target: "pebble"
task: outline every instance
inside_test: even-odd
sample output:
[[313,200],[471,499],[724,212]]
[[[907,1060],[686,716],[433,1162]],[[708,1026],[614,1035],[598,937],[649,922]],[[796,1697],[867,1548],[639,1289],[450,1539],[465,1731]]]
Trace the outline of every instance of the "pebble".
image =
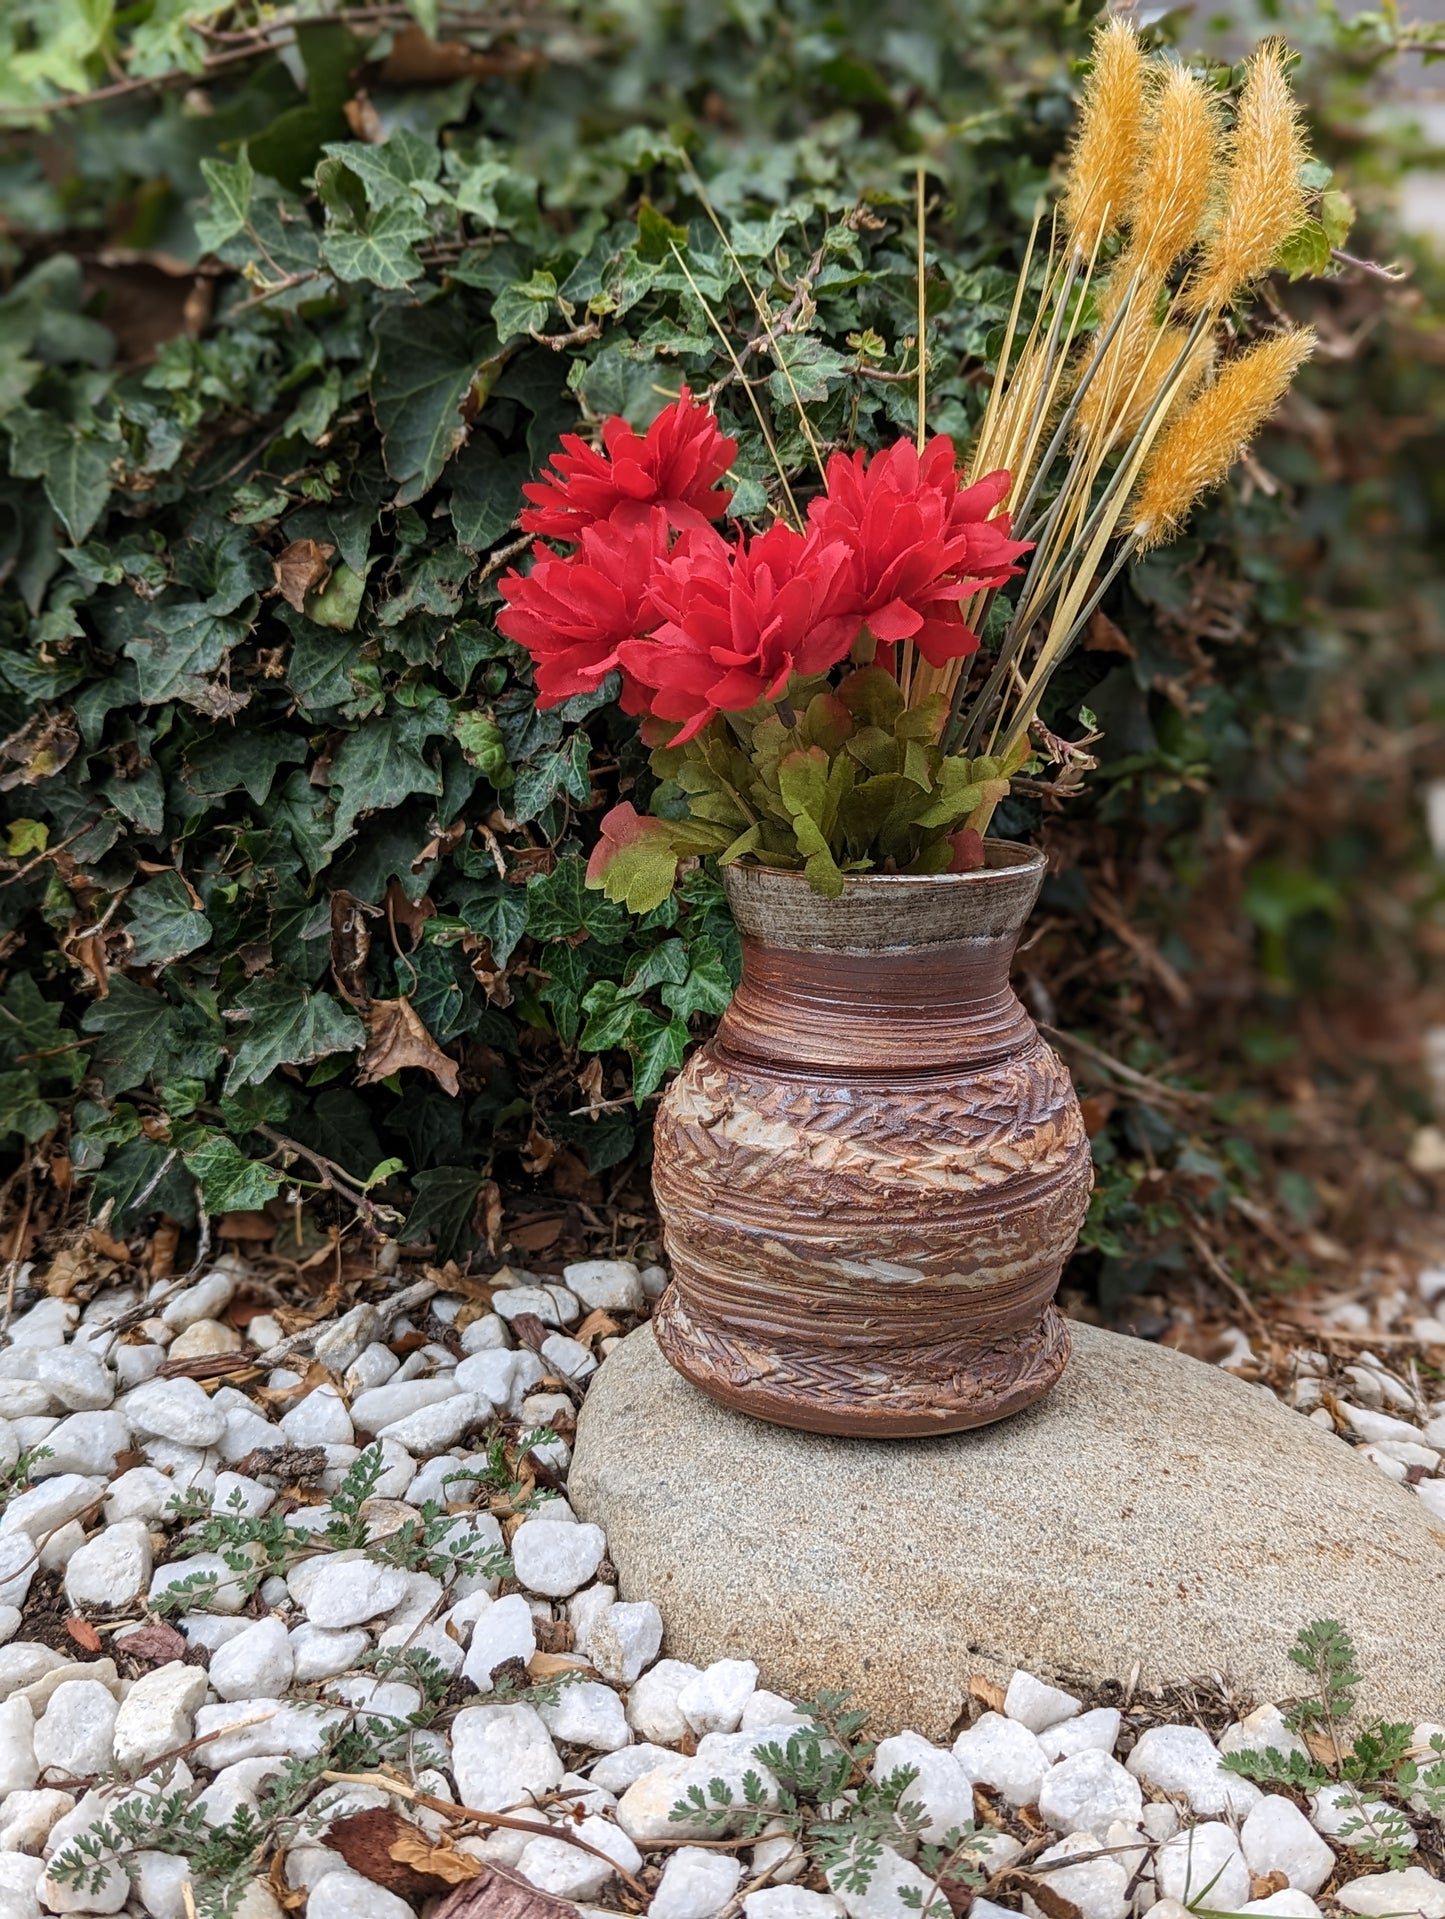
[[524,1594],[511,1594],[494,1602],[478,1616],[462,1668],[463,1675],[479,1692],[492,1690],[491,1674],[496,1667],[513,1659],[530,1660],[536,1651],[535,1620]]
[[530,1591],[553,1598],[568,1597],[593,1578],[605,1554],[606,1542],[601,1529],[593,1525],[572,1524],[562,1525],[535,1516],[524,1521],[511,1538],[511,1554],[517,1579]]
[[974,1818],[973,1785],[952,1753],[938,1748],[916,1732],[906,1732],[880,1741],[870,1770],[876,1784],[903,1769],[912,1770],[916,1776],[903,1793],[903,1803],[919,1804],[928,1817],[920,1836],[928,1843],[938,1843],[950,1829],[970,1824]]
[[1415,1866],[1400,1870],[1370,1874],[1352,1880],[1333,1894],[1334,1901],[1349,1911],[1378,1919],[1397,1914],[1421,1915],[1421,1919],[1445,1919],[1445,1883],[1422,1868]]
[[712,1733],[731,1733],[737,1729],[747,1700],[756,1688],[760,1668],[750,1660],[722,1659],[712,1663],[679,1689],[676,1703],[688,1727],[700,1737]]
[[586,1899],[598,1895],[615,1876],[618,1867],[634,1875],[643,1863],[636,1846],[611,1822],[592,1814],[572,1828],[576,1835],[607,1856],[600,1859],[559,1839],[535,1838],[527,1843],[517,1863],[517,1870],[537,1888],[561,1898]]
[[1203,1818],[1227,1812],[1243,1816],[1259,1803],[1263,1793],[1250,1781],[1221,1769],[1219,1750],[1201,1728],[1178,1725],[1154,1727],[1142,1734],[1129,1756],[1126,1769],[1159,1792],[1185,1799],[1193,1812]]
[[323,1384],[306,1395],[281,1417],[279,1424],[288,1441],[297,1445],[351,1445],[355,1439],[353,1423],[341,1394],[331,1384]]
[[632,1737],[622,1702],[617,1693],[598,1681],[582,1680],[568,1682],[561,1687],[555,1704],[538,1708],[539,1715],[556,1741],[602,1752],[612,1751],[627,1745]]
[[645,1774],[676,1759],[678,1754],[648,1742],[638,1742],[604,1754],[593,1763],[589,1777],[590,1783],[618,1796]]
[[548,1791],[559,1783],[565,1770],[543,1721],[532,1707],[519,1704],[469,1707],[459,1712],[452,1726],[452,1769],[461,1803],[486,1811],[499,1811],[529,1802],[535,1794]]
[[388,1423],[379,1429],[379,1436],[415,1457],[428,1457],[445,1452],[454,1445],[473,1427],[484,1423],[492,1416],[493,1408],[490,1400],[477,1392],[453,1392],[448,1398],[432,1402]]
[[1197,1905],[1206,1897],[1211,1911],[1235,1912],[1250,1899],[1251,1873],[1232,1830],[1221,1822],[1202,1822],[1177,1834],[1160,1848],[1155,1860],[1155,1880],[1161,1896],[1174,1899],[1185,1905]]
[[413,1906],[373,1881],[344,1867],[327,1871],[312,1884],[306,1902],[306,1919],[413,1919]]
[[[1103,1855],[1098,1840],[1090,1833],[1075,1833],[1039,1854],[1033,1868],[1050,1888],[1077,1907],[1082,1919],[1125,1919],[1129,1873],[1116,1858]],[[1022,1904],[1030,1919],[1045,1919],[1040,1906],[1025,1892]],[[1078,1864],[1064,1864],[1044,1874],[1038,1869],[1077,1858]]]
[[255,1622],[212,1654],[207,1671],[211,1687],[223,1701],[259,1697],[282,1698],[294,1677],[295,1659],[290,1637],[284,1622],[274,1614]]
[[[733,1898],[742,1877],[742,1862],[728,1854],[685,1846],[675,1851],[667,1861],[648,1910],[652,1919],[709,1919]],[[569,1279],[577,1269],[568,1269]]]
[[459,1389],[455,1374],[451,1377],[407,1380],[385,1384],[361,1393],[351,1403],[350,1416],[354,1428],[364,1433],[375,1434],[385,1427],[427,1407],[454,1396]]
[[262,1757],[313,1758],[322,1750],[328,1728],[347,1719],[344,1711],[257,1697],[200,1707],[195,1716],[196,1737],[212,1735],[198,1751],[200,1765],[218,1772],[238,1761]]
[[11,1790],[0,1805],[0,1853],[39,1854],[58,1819],[73,1809],[76,1802],[73,1794],[54,1788]]
[[195,1380],[187,1378],[157,1379],[137,1387],[126,1396],[123,1410],[135,1434],[162,1439],[199,1450],[217,1445],[226,1433],[226,1413],[209,1398]]
[[679,1693],[692,1681],[701,1676],[701,1669],[688,1662],[663,1658],[631,1687],[627,1704],[629,1722],[642,1739],[664,1746],[675,1745],[690,1735],[691,1728],[678,1703]]
[[541,1286],[520,1286],[504,1288],[494,1293],[491,1301],[493,1313],[509,1324],[525,1314],[534,1317],[547,1326],[558,1327],[563,1323],[558,1302],[553,1293]]
[[[751,1814],[744,1801],[744,1777],[749,1771],[757,1775],[767,1808],[777,1806],[777,1780],[756,1758],[750,1738],[744,1738],[740,1748],[713,1749],[692,1759],[674,1757],[636,1780],[621,1797],[616,1814],[619,1825],[639,1844],[665,1837],[682,1839],[711,1838],[727,1834]],[[672,1811],[695,1784],[706,1794],[713,1779],[720,1779],[734,1796],[735,1806],[726,1813],[719,1828],[704,1818],[686,1817],[674,1821]]]
[[160,1319],[173,1333],[179,1333],[203,1319],[215,1319],[230,1303],[236,1291],[236,1276],[223,1268],[217,1268],[208,1273],[193,1284],[175,1293],[161,1309]]
[[25,1697],[14,1697],[0,1704],[0,1796],[31,1789],[37,1785],[39,1770],[34,1747],[35,1714],[29,1702]]
[[204,1668],[174,1661],[143,1674],[132,1685],[119,1706],[114,1725],[114,1759],[121,1768],[132,1773],[190,1741],[193,1715],[206,1698],[209,1676]]
[[53,1775],[55,1780],[87,1777],[104,1771],[112,1763],[117,1701],[103,1684],[83,1678],[68,1681],[55,1689],[34,1732],[35,1758],[43,1774]]
[[460,1342],[463,1354],[469,1356],[488,1349],[506,1348],[509,1337],[506,1322],[496,1313],[486,1313],[468,1323],[460,1335]]
[[333,1677],[351,1668],[367,1651],[370,1643],[367,1633],[361,1630],[329,1631],[304,1622],[292,1628],[289,1637],[294,1664],[293,1679],[297,1685],[309,1684]]
[[358,1553],[345,1552],[319,1556],[292,1569],[286,1580],[292,1596],[313,1626],[328,1630],[352,1627],[394,1610],[408,1591],[407,1574],[399,1568],[381,1565]]
[[[659,1609],[650,1601],[609,1603],[588,1626],[584,1651],[601,1676],[618,1684],[631,1686],[657,1657],[662,1643],[663,1623]],[[612,1592],[612,1588],[604,1587],[596,1590]]]
[[552,1333],[543,1341],[540,1349],[541,1355],[553,1372],[574,1380],[588,1378],[597,1368],[597,1360],[585,1345],[560,1333]]
[[1276,1871],[1284,1873],[1290,1887],[1311,1894],[1318,1892],[1335,1870],[1335,1855],[1294,1802],[1276,1793],[1262,1798],[1243,1821],[1239,1841],[1246,1862],[1255,1875],[1263,1878]]
[[1112,1754],[1117,1743],[1122,1722],[1120,1711],[1105,1706],[1059,1722],[1038,1735],[1039,1746],[1049,1764],[1087,1750],[1095,1750]]
[[574,1635],[574,1648],[579,1654],[590,1658],[590,1643],[593,1632],[617,1600],[617,1588],[605,1583],[599,1583],[583,1589],[569,1599],[566,1605],[566,1615]]
[[1081,1702],[1077,1697],[1043,1682],[1023,1671],[1015,1671],[1006,1690],[1003,1715],[1037,1734],[1080,1712]]
[[322,1326],[315,1335],[311,1349],[316,1361],[333,1373],[345,1373],[366,1350],[387,1350],[378,1344],[385,1332],[385,1321],[375,1306],[363,1302],[354,1306],[337,1319]]
[[1308,1749],[1303,1740],[1289,1728],[1279,1707],[1271,1704],[1257,1709],[1226,1729],[1218,1741],[1220,1754],[1229,1754],[1246,1751],[1262,1754],[1272,1749],[1286,1756],[1295,1752],[1308,1759]]
[[[1330,1784],[1310,1794],[1310,1819],[1317,1831],[1353,1849],[1369,1844],[1378,1829],[1389,1827],[1393,1823],[1391,1808],[1381,1799],[1364,1797],[1355,1786],[1348,1784]],[[1411,1832],[1401,1835],[1399,1842],[1403,1850],[1412,1851],[1419,1845],[1416,1834]]]
[[226,1614],[238,1614],[248,1601],[241,1577],[222,1555],[217,1553],[199,1553],[187,1558],[174,1560],[156,1569],[150,1582],[149,1597],[152,1603],[175,1587],[187,1582],[214,1581],[214,1586],[203,1586],[200,1602],[207,1611]]
[[564,1267],[563,1278],[570,1291],[589,1309],[611,1312],[638,1313],[644,1309],[646,1298],[641,1272],[632,1261],[599,1259],[579,1262]]
[[1142,1812],[1143,1794],[1138,1781],[1107,1752],[1088,1748],[1061,1761],[1045,1773],[1038,1799],[1039,1813],[1048,1825],[1062,1833],[1090,1832],[1103,1841],[1110,1826],[1121,1820],[1136,1826]]
[[[763,1888],[746,1896],[743,1901],[743,1909],[746,1919],[838,1919],[843,1909],[835,1895],[819,1893],[788,1885]],[[979,1915],[979,1902],[976,1898],[972,1910],[973,1915]]]
[[148,1522],[132,1517],[108,1525],[70,1555],[65,1571],[65,1593],[72,1606],[80,1610],[119,1611],[148,1588],[154,1566]]
[[131,1434],[128,1418],[112,1410],[79,1411],[59,1422],[45,1438],[50,1457],[37,1461],[32,1477],[38,1480],[61,1474],[98,1475],[109,1478],[114,1469],[115,1456],[128,1448]]
[[18,1531],[8,1534],[0,1530],[0,1604],[13,1610],[24,1606],[38,1565],[37,1547],[28,1534]]
[[10,1498],[0,1516],[0,1535],[22,1533],[34,1541],[56,1531],[68,1521],[100,1504],[107,1489],[104,1477],[66,1473],[43,1480],[28,1490]]
[[860,1892],[849,1885],[845,1876],[847,1865],[835,1868],[826,1876],[848,1919],[907,1919],[907,1915],[926,1911],[936,1895],[934,1885],[919,1868],[891,1847],[880,1848],[865,1889]]
[[236,1329],[216,1319],[202,1319],[195,1322],[173,1340],[167,1351],[168,1360],[191,1359],[221,1356],[241,1351],[243,1347],[242,1337]]
[[1019,1721],[988,1711],[954,1741],[953,1753],[971,1782],[994,1788],[1011,1807],[1036,1804],[1048,1764],[1036,1735]]

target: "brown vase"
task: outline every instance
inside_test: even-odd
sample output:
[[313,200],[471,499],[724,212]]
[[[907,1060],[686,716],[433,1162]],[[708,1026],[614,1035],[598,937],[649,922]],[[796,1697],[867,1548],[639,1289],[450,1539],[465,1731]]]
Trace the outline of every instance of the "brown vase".
[[1011,957],[1042,883],[1044,856],[1022,845],[988,840],[985,868],[952,876],[851,875],[840,899],[821,898],[800,874],[735,864],[724,877],[745,953],[743,979],[716,1033],[672,1083],[658,1111],[653,1182],[674,1277],[655,1314],[656,1339],[673,1366],[718,1401],[772,1422],[824,1432],[884,1437],[936,1434],[984,1424],[1017,1412],[1049,1390],[1067,1362],[1070,1336],[1052,1298],[1088,1203],[1092,1163],[1070,1075],[1009,987]]

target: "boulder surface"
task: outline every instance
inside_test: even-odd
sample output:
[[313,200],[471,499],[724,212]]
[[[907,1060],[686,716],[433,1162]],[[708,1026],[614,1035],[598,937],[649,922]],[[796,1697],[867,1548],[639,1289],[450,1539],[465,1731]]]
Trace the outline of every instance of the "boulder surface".
[[998,1425],[947,1437],[884,1442],[833,1438],[766,1425],[714,1404],[666,1365],[647,1326],[628,1337],[595,1378],[581,1413],[568,1493],[577,1515],[604,1528],[625,1599],[655,1599],[666,1623],[666,1653],[702,1666],[727,1655],[759,1657],[763,1684],[796,1698],[842,1686],[872,1712],[874,1736],[907,1727],[939,1739],[948,1733],[973,1672],[1004,1682],[1017,1667],[1073,1686],[1138,1672],[1144,1687],[1218,1673],[1262,1701],[1297,1695],[1305,1686],[1286,1652],[1302,1625],[1333,1616],[1354,1636],[1370,1712],[1411,1721],[1437,1714],[1445,1693],[1445,1524],[1338,1438],[1253,1386],[1171,1350],[1075,1323],[1073,1358],[1057,1388],[1035,1407]]

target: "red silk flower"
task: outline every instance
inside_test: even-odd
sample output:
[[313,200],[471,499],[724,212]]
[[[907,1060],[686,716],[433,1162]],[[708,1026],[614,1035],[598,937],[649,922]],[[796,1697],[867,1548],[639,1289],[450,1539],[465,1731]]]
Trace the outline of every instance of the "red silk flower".
[[958,604],[979,589],[999,586],[1017,570],[1013,563],[1029,546],[1010,538],[1010,516],[994,512],[1010,485],[1007,472],[991,473],[969,487],[961,489],[951,439],[937,435],[920,455],[908,439],[868,458],[862,452],[833,454],[826,467],[827,493],[811,503],[809,527],[824,539],[842,543],[849,549],[858,614],[881,645],[911,639],[924,659],[936,667],[974,652],[978,638],[964,623]]
[[712,530],[686,535],[660,571],[653,590],[653,611],[661,619],[649,636],[624,643],[618,657],[635,682],[652,690],[646,708],[656,718],[684,722],[673,743],[690,740],[720,711],[745,711],[762,700],[780,698],[793,674],[822,673],[846,655],[860,629],[846,546],[778,523],[745,544],[731,545]]
[[[643,629],[645,604],[668,547],[667,514],[656,506],[645,516],[624,523],[606,522],[581,529],[579,551],[562,559],[539,542],[530,574],[508,573],[498,585],[507,605],[496,623],[506,637],[526,647],[533,658],[539,706],[554,705],[575,694],[592,690],[619,661],[619,648]],[[625,698],[630,711],[639,709]]]
[[532,503],[521,515],[521,529],[552,539],[577,542],[584,528],[601,521],[622,521],[645,517],[655,504],[665,508],[668,521],[677,530],[702,527],[723,515],[732,496],[729,489],[714,490],[736,458],[737,442],[722,433],[710,408],[694,401],[684,386],[676,402],[658,415],[642,438],[619,416],[604,422],[602,452],[577,435],[565,434],[548,470],[522,490]]

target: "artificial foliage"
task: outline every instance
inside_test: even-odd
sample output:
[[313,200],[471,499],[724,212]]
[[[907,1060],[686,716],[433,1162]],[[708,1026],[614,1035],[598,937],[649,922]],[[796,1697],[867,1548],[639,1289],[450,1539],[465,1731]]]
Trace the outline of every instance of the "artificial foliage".
[[[698,863],[675,894],[585,884],[604,815],[623,804],[642,820],[677,769],[653,763],[612,677],[542,708],[524,649],[500,630],[500,579],[530,543],[517,518],[559,438],[617,415],[639,435],[684,386],[709,398],[736,450],[730,525],[759,527],[815,450],[870,453],[917,432],[916,173],[925,173],[928,430],[966,446],[980,423],[1032,217],[1071,129],[1089,19],[1054,3],[719,7],[411,18],[400,8],[325,16],[288,8],[248,42],[248,10],[158,8],[108,14],[83,46],[35,9],[13,15],[0,175],[8,210],[0,326],[0,658],[5,868],[0,889],[0,1142],[21,1227],[108,1202],[115,1230],[263,1206],[292,1189],[451,1256],[496,1239],[491,1186],[603,1194],[646,1146],[648,1102],[727,1002],[739,956],[714,867]],[[1017,782],[993,828],[1053,845],[1045,995],[1160,1096],[1109,1102],[1094,1137],[1100,1176],[1090,1255],[1123,1276],[1188,1254],[1170,1172],[1183,1167],[1192,1219],[1225,1219],[1235,1194],[1319,1220],[1326,1199],[1293,1185],[1287,1082],[1255,1032],[1370,947],[1369,885],[1417,859],[1390,754],[1367,755],[1360,800],[1391,804],[1384,861],[1363,845],[1339,802],[1339,716],[1355,714],[1354,743],[1413,736],[1432,701],[1430,542],[1442,512],[1427,421],[1439,417],[1439,371],[1410,347],[1430,295],[1351,271],[1314,292],[1271,281],[1267,301],[1323,328],[1338,352],[1300,411],[1181,542],[1125,571],[1040,711],[1046,727],[1094,742],[1097,794],[1061,814],[1056,781]],[[1396,30],[1370,16],[1312,52],[1324,155],[1300,267],[1325,271],[1354,185],[1368,214],[1398,154],[1359,142],[1357,98]],[[1227,1110],[1194,1065],[1185,1004],[1207,1009],[1215,936],[1235,969]],[[881,716],[879,753],[908,754],[905,720]],[[1413,933],[1381,963],[1409,985]],[[1420,887],[1401,895],[1418,926],[1432,909]]]

